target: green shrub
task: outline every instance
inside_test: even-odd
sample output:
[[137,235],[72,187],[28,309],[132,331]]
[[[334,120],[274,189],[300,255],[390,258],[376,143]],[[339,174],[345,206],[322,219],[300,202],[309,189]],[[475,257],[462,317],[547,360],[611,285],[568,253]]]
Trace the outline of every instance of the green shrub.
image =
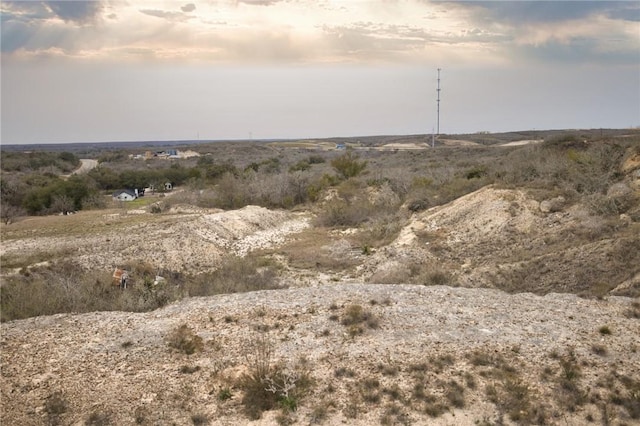
[[107,412],[98,412],[94,411],[87,419],[85,423],[86,426],[107,426],[112,424],[111,414]]
[[352,378],[356,376],[356,374],[353,370],[346,367],[339,367],[334,370],[334,376],[337,377],[345,377]]
[[366,378],[361,380],[359,384],[361,397],[365,403],[375,404],[380,402],[381,398],[380,383],[378,379],[374,378]]
[[582,375],[582,370],[575,354],[570,348],[559,360],[561,369],[558,379],[557,394],[557,399],[564,407],[570,411],[575,411],[577,407],[587,403],[587,393],[581,387],[579,382]]
[[627,317],[632,318],[640,319],[640,302],[636,301],[635,301],[630,304],[630,305],[625,314],[626,314]]
[[228,387],[224,387],[226,388],[221,389],[219,393],[218,394],[218,399],[221,401],[225,401],[232,398],[233,395],[230,388]]
[[289,168],[289,172],[304,171],[309,170],[311,167],[310,163],[306,160],[302,160],[297,163],[293,165]]
[[598,330],[601,335],[611,335],[612,333],[611,329],[606,325],[602,326],[598,329]]
[[205,425],[209,424],[209,420],[207,416],[204,414],[197,413],[192,415],[191,418],[193,425],[198,426]]
[[408,210],[415,213],[418,212],[423,211],[429,208],[430,206],[430,202],[426,199],[416,199],[409,202],[408,202],[407,206]]
[[604,356],[607,354],[607,350],[606,346],[599,344],[593,344],[591,347],[591,351],[595,354],[600,356]]
[[360,225],[369,219],[374,209],[373,205],[367,201],[358,201],[348,202],[339,199],[335,199],[326,203],[322,210],[315,219],[316,226],[335,227],[355,227]]
[[192,366],[184,365],[180,367],[180,373],[187,374],[192,374],[198,371],[200,371],[201,367],[199,366]]
[[366,169],[367,163],[366,161],[358,161],[359,157],[352,151],[347,151],[347,152],[331,161],[331,165],[341,178],[346,179],[358,176],[360,174]]
[[446,386],[445,397],[449,402],[452,405],[457,408],[462,408],[465,406],[464,387],[462,386],[454,380],[450,380]]
[[368,318],[369,314],[365,311],[361,305],[356,304],[352,304],[346,308],[342,318],[341,323],[346,326],[362,323]]
[[436,286],[451,285],[452,281],[452,276],[448,273],[444,271],[440,270],[432,271],[427,273],[424,279],[424,285],[432,285]]
[[323,156],[319,155],[310,155],[306,161],[310,164],[321,164],[326,162],[325,158]]
[[479,165],[471,168],[463,172],[463,176],[467,179],[476,179],[481,178],[487,175],[488,173],[487,166],[483,165]]
[[630,418],[635,420],[640,419],[640,379],[627,376],[620,376],[619,379],[624,387],[625,391],[611,397],[612,402],[625,408]]
[[341,320],[341,324],[347,327],[351,337],[364,333],[365,324],[368,328],[375,329],[379,327],[379,320],[375,315],[358,304],[353,304],[348,306],[347,306]]

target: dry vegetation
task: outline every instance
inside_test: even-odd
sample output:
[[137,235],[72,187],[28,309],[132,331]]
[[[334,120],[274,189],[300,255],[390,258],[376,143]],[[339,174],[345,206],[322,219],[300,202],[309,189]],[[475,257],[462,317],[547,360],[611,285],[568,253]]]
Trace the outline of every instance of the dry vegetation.
[[[537,135],[466,135],[467,146],[401,150],[393,147],[429,142],[418,138],[362,138],[346,151],[329,150],[330,142],[219,145],[196,147],[206,160],[186,160],[177,167],[190,176],[175,193],[154,195],[128,205],[109,205],[68,216],[12,217],[12,223],[2,225],[1,284],[3,424],[223,424],[227,422],[265,424],[634,424],[640,421],[640,358],[638,354],[640,271],[640,135],[601,137],[597,134],[554,134],[543,142],[519,146],[492,146]],[[113,285],[111,274],[115,267],[128,269],[131,279],[127,290]],[[93,401],[75,391],[78,386],[99,389],[106,394]],[[133,386],[116,405],[115,389],[105,384],[113,375],[117,387]],[[76,362],[98,364],[80,368],[78,383],[67,370]],[[117,155],[103,162],[117,169]],[[123,171],[135,167],[131,161],[123,160]],[[52,358],[53,371],[43,357]]]

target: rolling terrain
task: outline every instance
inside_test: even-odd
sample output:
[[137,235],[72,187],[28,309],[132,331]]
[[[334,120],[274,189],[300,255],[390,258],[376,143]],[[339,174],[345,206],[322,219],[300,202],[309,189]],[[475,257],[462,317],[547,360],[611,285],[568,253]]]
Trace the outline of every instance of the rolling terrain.
[[[410,150],[385,157],[382,149],[368,157],[369,172],[360,184],[354,178],[324,190],[317,200],[288,210],[251,205],[226,210],[198,205],[188,188],[129,207],[125,204],[68,215],[24,218],[1,228],[3,297],[42,298],[55,306],[58,296],[34,291],[39,282],[49,280],[64,291],[63,301],[73,300],[77,310],[2,322],[2,422],[8,424],[328,424],[433,424],[437,425],[514,424],[637,424],[640,420],[640,265],[640,151],[628,143],[606,176],[613,176],[601,191],[566,189],[577,182],[582,189],[591,181],[568,173],[565,164],[596,169],[603,160],[597,145],[541,143],[522,145],[505,139],[486,147],[477,141],[455,136],[469,144],[441,143],[431,164]],[[400,200],[395,168],[385,176],[376,166],[412,168],[417,160],[442,168],[411,179],[414,192]],[[132,272],[131,287],[123,291],[110,284],[110,275],[115,267],[125,267]],[[555,166],[552,158],[536,164],[543,148],[570,162]],[[79,309],[88,297],[114,302],[101,308]],[[522,179],[526,167],[508,168],[519,161],[530,161],[537,169]],[[335,213],[367,216],[360,222],[350,222]],[[550,186],[545,177],[563,172],[562,179]],[[489,182],[487,164],[500,169]],[[22,293],[6,293],[19,282]],[[424,143],[386,140],[379,144]],[[455,161],[462,172],[448,170]]]

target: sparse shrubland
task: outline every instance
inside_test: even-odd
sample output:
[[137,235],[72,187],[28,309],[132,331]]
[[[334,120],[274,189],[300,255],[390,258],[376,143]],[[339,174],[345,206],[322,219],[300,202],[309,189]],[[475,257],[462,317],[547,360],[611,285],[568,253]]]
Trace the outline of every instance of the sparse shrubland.
[[353,304],[346,307],[340,322],[347,328],[348,334],[352,337],[365,333],[365,327],[371,329],[375,329],[379,327],[379,320],[371,311],[364,309],[360,304]]
[[278,265],[269,260],[248,256],[243,258],[239,257],[230,257],[223,263],[221,267],[210,273],[199,274],[191,279],[186,285],[185,292],[190,296],[208,296],[216,294],[231,293],[275,289],[282,288],[277,278]]
[[[510,291],[570,291],[589,297],[605,297],[617,284],[636,275],[640,249],[635,233],[640,212],[639,199],[624,180],[629,176],[621,172],[620,163],[639,153],[637,138],[590,140],[579,134],[560,134],[536,145],[508,148],[471,147],[401,152],[354,151],[309,153],[305,150],[278,147],[267,149],[255,144],[182,162],[129,160],[123,155],[103,155],[100,166],[86,175],[63,180],[42,170],[52,164],[66,164],[61,170],[77,165],[77,157],[66,153],[38,156],[14,154],[3,157],[2,190],[3,219],[8,223],[23,212],[62,212],[102,204],[98,191],[124,187],[139,187],[169,181],[184,187],[179,193],[150,204],[149,210],[160,216],[176,204],[190,204],[206,208],[236,209],[250,204],[279,209],[306,209],[315,213],[314,230],[282,246],[285,263],[299,269],[314,268],[328,272],[350,271],[377,250],[390,244],[407,224],[411,215],[448,202],[489,184],[523,190],[538,201],[549,201],[549,212],[560,212],[580,203],[596,218],[586,226],[563,230],[556,239],[546,238],[544,252],[514,250],[511,254],[512,267],[500,269],[492,278],[495,286]],[[150,310],[187,295],[198,296],[247,290],[278,288],[275,263],[260,265],[254,257],[244,261],[229,259],[219,271],[187,277],[173,274],[166,289],[150,285],[158,271],[135,275],[135,285],[124,295],[109,286],[107,275],[91,273],[81,266],[64,278],[62,257],[72,259],[74,254],[64,249],[58,251],[33,253],[15,258],[3,255],[3,268],[24,268],[24,274],[8,278],[3,286],[3,320],[56,312],[113,309]],[[397,263],[397,270],[380,271],[366,278],[371,282],[392,283],[403,282],[427,285],[459,285],[458,275],[442,260],[456,255],[436,232],[415,230],[418,241],[427,246],[435,261],[410,257]],[[570,247],[582,246],[613,239],[604,262],[577,257]],[[10,305],[25,292],[35,295],[19,309]],[[627,286],[616,293],[635,297],[640,290],[637,286]],[[562,262],[572,268],[555,268],[549,257],[565,256]],[[40,309],[36,307],[46,295],[51,295],[53,302]],[[32,268],[27,266],[47,261],[53,266]],[[630,217],[626,223],[619,220],[621,212]],[[344,231],[344,237],[337,238],[332,230]],[[513,203],[513,215],[518,215],[518,203]],[[286,155],[273,156],[273,148]]]
[[165,283],[153,284],[155,275],[151,276],[136,270],[132,270],[132,278],[130,287],[124,290],[113,284],[110,272],[98,272],[86,270],[80,265],[68,261],[34,268],[25,268],[21,274],[8,278],[2,287],[2,321],[66,312],[82,312],[123,310],[136,312],[156,309],[178,298],[180,291],[178,285]]
[[355,177],[361,174],[366,169],[367,163],[366,161],[359,161],[358,155],[353,151],[347,151],[346,153],[332,160],[331,165],[341,178],[346,179]]
[[[2,287],[1,314],[2,321],[66,312],[112,311],[119,310],[138,312],[153,310],[186,296],[201,296],[279,288],[275,266],[270,262],[251,257],[241,258],[231,257],[215,272],[188,277],[183,274],[164,270],[158,270],[149,264],[134,262],[124,266],[129,272],[130,278],[127,290],[114,285],[110,272],[97,273],[86,269],[81,265],[69,262],[53,263],[48,266],[24,268],[20,274],[8,278]],[[166,279],[155,282],[156,275],[160,275]]]
[[[239,423],[251,420],[292,424],[352,423],[408,424],[455,421],[460,413],[481,412],[475,424],[540,424],[571,423],[634,424],[640,417],[640,383],[633,373],[637,362],[637,344],[626,342],[640,314],[639,302],[610,296],[638,297],[640,203],[634,183],[639,168],[622,169],[623,162],[640,155],[640,137],[593,140],[579,133],[557,135],[533,146],[489,147],[509,139],[503,135],[475,135],[480,147],[440,147],[416,151],[376,151],[373,142],[363,141],[362,150],[314,151],[274,144],[220,145],[220,154],[182,161],[129,160],[123,151],[102,155],[100,166],[87,175],[62,179],[60,162],[75,164],[69,156],[38,168],[26,167],[28,157],[12,156],[2,172],[3,245],[35,240],[41,243],[2,252],[1,319],[6,330],[21,326],[17,319],[68,312],[166,310],[151,314],[118,313],[128,320],[108,328],[101,322],[100,333],[117,333],[113,344],[83,339],[69,363],[108,355],[118,384],[128,383],[126,366],[145,365],[135,376],[145,377],[144,405],[119,411],[111,405],[71,397],[70,377],[76,374],[102,391],[104,370],[97,374],[90,362],[53,380],[45,373],[18,383],[18,373],[3,361],[3,376],[11,385],[3,388],[3,397],[30,400],[34,410],[24,416],[53,424],[127,424],[203,424],[228,417]],[[101,206],[113,188],[161,183],[167,179],[177,184],[179,190],[116,208],[68,217],[13,220],[27,212],[41,214]],[[305,223],[280,240],[276,225],[262,226],[265,216],[254,215],[248,231],[223,226],[241,217],[204,209],[238,209],[249,204],[270,208],[268,220]],[[93,266],[88,255],[74,245],[89,233],[111,259],[129,259],[118,265],[130,272],[127,289],[114,286],[110,270]],[[15,357],[30,351],[45,354],[41,342],[23,341],[14,331],[2,344]],[[530,323],[513,325],[517,316],[535,317],[520,297],[542,310],[564,297],[569,299]],[[294,287],[330,288],[330,297],[306,299]],[[274,241],[254,250],[242,245],[261,232]],[[133,232],[149,232],[145,245],[131,248],[125,244]],[[508,292],[547,295],[544,299],[528,294],[508,295],[453,287],[490,287]],[[204,299],[196,297],[287,288],[291,290]],[[518,311],[483,299],[502,297],[519,306]],[[607,314],[587,321],[581,316],[583,307]],[[37,321],[46,334],[48,321],[61,326],[68,316]],[[571,293],[599,300],[578,300],[549,293]],[[116,240],[125,242],[116,256],[110,251]],[[493,186],[449,205],[445,205],[488,185]],[[47,355],[56,368],[65,359]],[[158,256],[164,250],[174,250],[174,258]],[[459,301],[450,312],[438,307]],[[215,219],[222,225],[213,232],[208,228]],[[194,311],[180,311],[180,299]],[[233,306],[221,306],[219,300],[233,300]],[[58,328],[44,339],[58,339]],[[160,329],[159,337],[141,332]],[[472,199],[467,210],[456,207]],[[30,363],[45,362],[26,355]],[[418,339],[413,331],[424,326]]]
[[620,193],[607,196],[609,189],[625,177],[620,171],[621,162],[633,145],[632,141],[611,141],[585,142],[574,136],[566,136],[546,141],[539,145],[530,146],[514,151],[508,155],[504,164],[498,171],[498,183],[528,188],[538,192],[547,191],[547,196],[559,193],[573,201],[584,199],[594,214],[604,215],[620,214],[628,210],[634,203],[631,191],[621,191]]

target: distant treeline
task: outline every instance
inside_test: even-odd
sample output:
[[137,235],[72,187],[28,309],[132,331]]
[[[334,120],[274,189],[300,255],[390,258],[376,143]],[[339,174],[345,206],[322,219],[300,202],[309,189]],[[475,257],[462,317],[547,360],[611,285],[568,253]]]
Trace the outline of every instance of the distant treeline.
[[[551,138],[542,143],[510,148],[447,148],[414,152],[387,153],[371,150],[322,152],[290,149],[286,156],[271,147],[254,145],[222,147],[216,154],[181,160],[132,160],[123,152],[112,152],[99,158],[99,166],[86,174],[65,179],[60,176],[80,163],[73,153],[3,153],[0,186],[2,217],[6,221],[21,214],[48,214],[101,206],[108,200],[107,194],[118,189],[164,188],[166,183],[178,186],[187,184],[191,190],[179,197],[172,197],[201,207],[231,209],[253,204],[271,208],[289,208],[320,199],[326,188],[335,187],[344,199],[327,204],[333,208],[331,221],[349,225],[355,218],[367,218],[367,206],[358,205],[356,194],[364,194],[368,191],[391,193],[394,205],[405,203],[409,211],[417,211],[442,204],[489,184],[527,187],[536,191],[562,195],[567,200],[588,197],[593,210],[606,214],[624,214],[633,203],[633,196],[608,197],[610,186],[624,179],[619,167],[623,157],[638,150],[638,136],[586,140],[582,133]],[[480,150],[472,162],[468,150]]]
[[[162,191],[168,182],[175,186],[183,185],[188,182],[199,187],[214,185],[227,174],[233,179],[242,179],[247,174],[275,174],[281,171],[282,165],[277,157],[258,162],[253,162],[245,167],[239,168],[230,161],[217,162],[210,156],[204,156],[189,162],[169,162],[162,160],[142,162],[138,160],[129,160],[127,155],[121,152],[114,152],[103,155],[98,159],[99,166],[83,175],[62,176],[69,174],[80,165],[80,161],[73,153],[32,152],[34,153],[3,152],[2,161],[2,174],[0,180],[0,199],[2,206],[2,218],[8,223],[13,217],[25,214],[35,215],[40,214],[62,213],[88,208],[103,207],[107,192],[119,189],[139,189],[153,187]],[[316,155],[296,164],[291,171],[308,170],[312,165],[324,162],[324,158]]]
[[72,153],[68,152],[57,153],[51,152],[10,152],[2,150],[2,158],[1,167],[3,171],[12,172],[23,172],[40,171],[52,173],[69,173],[80,166],[80,161],[78,157]]
[[[40,214],[61,213],[80,210],[84,208],[102,207],[105,201],[104,192],[121,188],[144,188],[151,186],[162,189],[167,181],[175,185],[184,184],[188,179],[200,177],[200,169],[183,167],[178,164],[172,164],[169,168],[161,169],[117,170],[104,164],[84,175],[73,175],[67,178],[60,173],[69,173],[79,166],[80,162],[73,154],[65,153],[58,154],[42,153],[38,155],[11,153],[3,157],[2,167],[3,171],[0,180],[0,196],[2,218],[7,222],[13,217],[26,213],[34,215]],[[69,161],[60,160],[61,156]]]

